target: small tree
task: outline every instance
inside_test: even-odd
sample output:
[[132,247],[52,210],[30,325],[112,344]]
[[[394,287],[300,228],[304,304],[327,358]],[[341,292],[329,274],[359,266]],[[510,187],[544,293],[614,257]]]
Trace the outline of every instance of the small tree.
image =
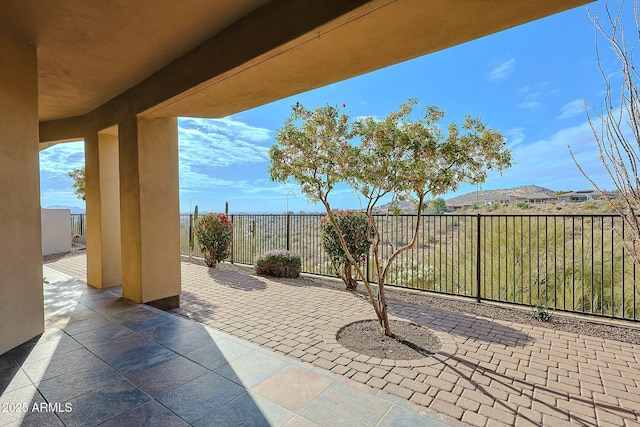
[[[369,254],[370,242],[367,234],[368,230],[368,218],[365,213],[350,210],[348,211],[334,211],[334,218],[339,228],[342,232],[343,238],[349,252],[357,263],[361,265]],[[335,228],[327,216],[320,221],[321,236],[324,250],[328,254],[337,274],[339,275],[345,284],[347,290],[355,290],[357,287],[357,282],[352,273],[352,264],[343,248],[343,243]]]
[[[633,56],[635,49],[640,43],[640,15],[638,11],[638,1],[634,0],[632,13],[623,14],[624,2],[619,2],[616,10],[610,10],[608,1],[604,3],[605,20],[600,20],[599,15],[589,14],[596,31],[596,55],[598,67],[605,84],[605,94],[599,111],[595,111],[596,119],[592,117],[585,105],[586,112],[598,149],[601,163],[613,183],[622,203],[610,198],[605,190],[601,187],[588,175],[577,161],[569,146],[571,155],[579,170],[602,195],[609,203],[612,209],[619,214],[627,227],[628,235],[622,240],[625,247],[632,256],[635,264],[640,265],[640,221],[638,217],[640,209],[640,91],[639,87],[640,71],[636,67]],[[601,61],[598,44],[598,37],[603,38],[615,54],[620,66],[621,84],[616,88],[612,83],[612,74],[605,70]],[[635,28],[625,29],[622,22],[624,16],[633,16]],[[621,237],[623,232],[617,230]]]
[[76,197],[84,201],[86,197],[85,188],[85,167],[75,168],[68,172],[68,176],[74,180],[73,186]]
[[[329,106],[308,110],[299,104],[294,105],[292,113],[276,136],[278,143],[270,149],[270,175],[274,181],[285,182],[291,178],[296,181],[305,195],[313,201],[319,201],[324,205],[328,219],[334,227],[346,256],[351,263],[365,287],[379,322],[386,335],[392,335],[389,324],[384,289],[385,280],[390,267],[399,255],[415,246],[421,220],[420,212],[427,194],[440,195],[456,189],[461,182],[482,183],[489,169],[502,169],[509,166],[511,161],[510,153],[504,146],[504,137],[498,132],[488,128],[478,119],[467,117],[462,127],[452,123],[445,134],[437,124],[444,116],[443,110],[429,106],[423,119],[412,121],[410,116],[417,101],[411,100],[380,122],[371,118],[360,119],[351,124],[347,115],[339,112],[338,108]],[[359,265],[347,246],[345,236],[330,205],[329,194],[340,181],[347,183],[366,203],[365,213],[368,219],[368,231],[378,292],[376,297],[365,272]],[[418,214],[410,243],[401,247],[394,247],[390,257],[382,259],[381,249],[384,243],[373,214],[377,203],[389,194],[396,200],[407,200],[413,196]],[[360,143],[349,143],[353,138]]]
[[433,207],[436,211],[441,212],[446,210],[446,204],[445,200],[441,197],[439,197],[434,199],[431,203]]
[[198,217],[195,221],[194,226],[193,233],[198,241],[200,247],[200,251],[204,254],[206,264],[211,267],[224,260],[230,255],[233,231],[233,225],[231,221],[225,214],[219,213],[210,213]]

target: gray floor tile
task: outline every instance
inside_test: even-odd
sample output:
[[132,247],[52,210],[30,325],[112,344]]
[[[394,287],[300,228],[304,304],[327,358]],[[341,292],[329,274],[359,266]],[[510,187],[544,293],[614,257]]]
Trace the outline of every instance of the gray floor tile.
[[140,372],[127,378],[133,383],[148,394],[154,397],[167,393],[173,389],[210,372],[209,370],[194,362],[184,357],[179,356],[173,359],[153,367]]
[[378,427],[444,427],[445,425],[432,419],[425,417],[425,416],[410,410],[396,405],[393,405],[377,426]]
[[65,281],[71,279],[71,277],[67,275],[49,267],[47,265],[43,265],[43,278],[46,278],[47,281],[52,284],[56,282]]
[[41,342],[39,337],[33,339],[22,345],[10,350],[10,354],[14,357],[19,364],[35,362],[41,360],[50,359],[57,356],[81,349],[83,347],[72,338],[66,335],[63,335],[47,341]]
[[220,339],[211,344],[189,353],[185,354],[186,357],[210,369],[214,369],[240,357],[254,350],[235,341],[226,339]]
[[392,405],[388,402],[375,396],[362,392],[356,392],[345,384],[335,383],[328,388],[298,414],[322,426],[330,427],[345,426],[374,426],[379,422]]
[[97,329],[84,332],[74,335],[74,339],[82,345],[87,346],[94,344],[107,343],[113,342],[113,340],[125,337],[136,337],[138,335],[120,324],[110,323]]
[[408,400],[395,395],[390,394],[384,391],[380,390],[380,391],[376,393],[376,396],[389,402],[393,404],[397,405],[414,412],[420,412],[421,407]]
[[104,300],[92,302],[91,304],[88,304],[92,309],[99,313],[103,315],[110,316],[116,316],[128,310],[130,310],[136,307],[136,304],[128,301],[117,298],[113,296],[114,299]]
[[286,423],[285,422],[284,427],[319,427],[319,425],[310,420],[307,419],[299,415],[296,415],[290,420]]
[[95,426],[103,422],[132,409],[150,400],[150,397],[128,381],[123,380],[103,387],[92,393],[82,395],[68,401],[72,409],[70,412],[63,412],[58,414],[67,427],[82,426]]
[[86,332],[100,329],[111,324],[112,322],[104,317],[95,317],[93,318],[87,319],[71,323],[67,325],[62,326],[62,329],[68,334],[72,336]]
[[289,420],[293,418],[295,414],[283,407],[259,395],[249,392],[242,395],[197,421],[193,426],[200,427],[252,426],[257,427],[263,426],[267,427],[271,426],[276,427],[281,426]]
[[242,385],[249,389],[260,383],[286,366],[288,364],[279,357],[256,351],[252,351],[230,362],[215,369],[214,371],[237,383]]
[[32,411],[27,414],[25,418],[8,424],[3,427],[64,427],[64,425],[55,412],[51,412],[47,411],[43,412],[38,412]]
[[92,364],[100,362],[100,360],[90,352],[84,348],[79,349],[71,352],[56,356],[50,359],[41,360],[36,362],[23,364],[22,368],[33,382],[35,383],[55,377]]
[[35,386],[30,385],[13,391],[0,394],[0,408],[7,409],[0,412],[0,425],[14,423],[18,423],[15,425],[21,425],[24,420],[31,417],[32,408],[34,404],[46,403],[42,396],[38,391]]
[[212,412],[216,410],[245,392],[244,388],[233,382],[213,372],[196,379],[165,394],[159,397],[158,401],[188,422],[192,423]]
[[305,368],[292,364],[288,365],[256,386],[251,390],[295,412],[302,410],[309,403],[329,387],[335,381]]
[[185,354],[196,350],[210,344],[214,343],[214,339],[209,334],[207,330],[203,327],[199,328],[194,328],[191,330],[176,335],[156,339],[155,341],[181,354]]
[[100,361],[62,375],[41,382],[38,387],[43,396],[50,402],[63,402],[78,396],[88,393],[112,383],[122,380],[124,378],[106,364]]
[[143,330],[169,322],[172,320],[172,315],[164,313],[160,311],[152,309],[143,305],[137,305],[132,308],[111,316],[111,319],[134,331]]
[[32,382],[28,375],[20,368],[16,365],[17,366],[0,371],[0,394],[10,392],[26,386],[32,385]]
[[162,339],[166,339],[177,335],[193,331],[194,330],[203,328],[204,327],[193,322],[174,316],[174,318],[167,322],[152,327],[139,330],[138,333],[149,338],[157,341]]
[[152,400],[106,421],[99,427],[187,427],[190,425],[157,402]]
[[0,372],[5,369],[12,368],[18,366],[14,358],[13,357],[9,352],[3,353],[5,354],[0,355]]
[[[160,345],[140,337],[141,342],[131,349],[114,357],[104,359],[106,363],[126,377],[130,376],[172,359],[178,357],[178,354]],[[113,343],[114,347],[121,345],[121,340]]]
[[45,318],[52,321],[54,323],[59,326],[63,326],[67,324],[100,316],[99,313],[87,307],[79,305],[75,305],[72,311],[65,311],[51,312],[45,309]]

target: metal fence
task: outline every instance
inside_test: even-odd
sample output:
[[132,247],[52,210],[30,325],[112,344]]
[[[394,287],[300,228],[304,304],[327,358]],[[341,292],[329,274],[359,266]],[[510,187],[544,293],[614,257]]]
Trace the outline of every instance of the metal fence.
[[[637,269],[622,243],[629,236],[619,215],[423,215],[416,247],[398,257],[386,281],[391,285],[486,300],[533,306],[538,305],[557,310],[630,320],[640,320],[640,288],[636,283]],[[299,214],[281,215],[244,215],[229,215],[234,224],[234,236],[231,262],[253,264],[256,256],[270,249],[286,248],[300,255],[304,273],[336,276],[335,270],[322,248],[319,224],[322,215]],[[386,243],[382,248],[382,255],[387,258],[395,248],[409,243],[417,219],[415,215],[379,215],[376,221]],[[189,253],[190,215],[181,215],[181,244],[184,255]],[[375,279],[372,264],[366,269],[370,279]]]
[[71,232],[72,250],[82,250],[86,248],[86,242],[85,238],[86,234],[86,214],[71,214]]

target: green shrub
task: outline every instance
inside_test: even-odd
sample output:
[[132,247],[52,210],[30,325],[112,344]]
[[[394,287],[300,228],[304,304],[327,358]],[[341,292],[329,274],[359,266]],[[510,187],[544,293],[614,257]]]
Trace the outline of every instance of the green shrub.
[[301,261],[300,257],[285,249],[278,249],[268,251],[256,258],[255,265],[255,270],[257,274],[264,275],[268,275],[276,277],[295,278],[299,277],[301,270]]
[[231,221],[225,214],[219,213],[210,213],[198,217],[194,224],[193,233],[199,244],[201,252],[204,256],[206,264],[211,267],[227,258],[230,254],[233,235],[233,225]]
[[[370,243],[367,237],[368,223],[368,218],[366,214],[362,212],[352,211],[334,211],[333,216],[344,237],[347,248],[356,262],[364,262],[369,252]],[[357,283],[352,274],[352,266],[343,248],[338,234],[333,225],[327,216],[320,221],[321,236],[323,248],[330,258],[338,274],[344,282],[347,289],[356,289]]]

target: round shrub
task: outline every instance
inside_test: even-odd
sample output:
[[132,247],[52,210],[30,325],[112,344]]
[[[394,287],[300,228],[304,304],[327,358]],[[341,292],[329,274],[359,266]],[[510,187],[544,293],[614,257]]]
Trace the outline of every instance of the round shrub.
[[[356,262],[361,263],[365,261],[369,251],[370,243],[367,237],[368,223],[368,218],[365,213],[351,210],[345,211],[334,211],[333,214],[335,220],[343,235],[347,248]],[[347,289],[356,289],[357,285],[356,281],[352,276],[352,266],[343,248],[336,230],[328,216],[320,221],[323,248],[329,256],[345,284]]]
[[268,275],[276,277],[295,278],[299,277],[301,270],[301,261],[300,257],[285,249],[278,249],[268,251],[256,258],[255,265],[255,270],[257,274],[264,275]]
[[230,219],[225,214],[219,213],[210,213],[198,217],[194,224],[193,233],[199,244],[201,252],[204,256],[206,264],[211,267],[227,258],[230,254],[233,235],[233,225]]

